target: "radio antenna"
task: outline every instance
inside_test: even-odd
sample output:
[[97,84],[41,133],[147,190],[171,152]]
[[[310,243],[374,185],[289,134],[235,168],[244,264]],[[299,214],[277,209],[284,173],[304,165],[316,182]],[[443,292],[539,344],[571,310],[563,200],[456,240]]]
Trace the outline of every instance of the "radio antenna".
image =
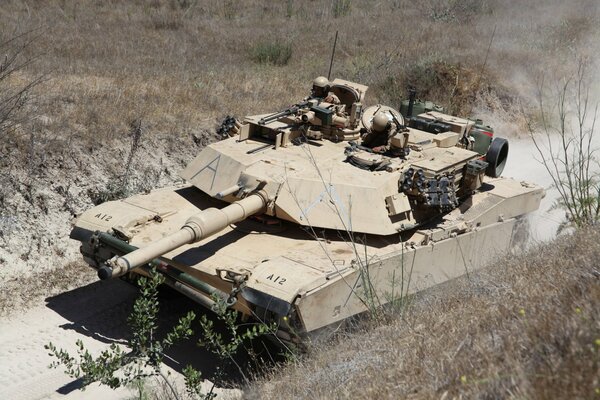
[[329,81],[331,75],[333,62],[335,53],[338,35],[338,31],[336,30],[335,36],[332,53],[331,56],[329,70],[327,78],[328,78]]

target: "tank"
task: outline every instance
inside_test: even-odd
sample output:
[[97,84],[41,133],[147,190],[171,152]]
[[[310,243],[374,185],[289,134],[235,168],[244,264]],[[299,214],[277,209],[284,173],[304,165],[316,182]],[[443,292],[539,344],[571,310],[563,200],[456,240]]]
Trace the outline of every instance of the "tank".
[[[370,309],[442,283],[485,266],[515,246],[517,228],[522,217],[538,208],[545,191],[537,185],[500,177],[508,155],[508,141],[495,137],[484,152],[471,133],[482,136],[474,121],[433,110],[405,118],[400,112],[386,105],[363,106],[368,86],[335,78],[321,97],[313,94],[285,110],[269,114],[248,116],[241,120],[228,119],[225,138],[202,149],[180,174],[187,183],[104,203],[79,215],[70,236],[81,243],[81,253],[88,264],[97,270],[100,279],[131,278],[149,273],[151,267],[165,275],[167,284],[210,309],[220,299],[245,317],[277,323],[279,339],[299,343],[308,335]],[[378,145],[368,145],[374,137],[381,139]]]

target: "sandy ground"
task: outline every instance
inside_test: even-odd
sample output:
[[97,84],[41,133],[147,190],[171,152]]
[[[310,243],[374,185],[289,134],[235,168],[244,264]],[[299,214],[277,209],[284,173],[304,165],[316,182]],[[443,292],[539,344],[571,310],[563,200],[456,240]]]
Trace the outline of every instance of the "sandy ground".
[[[132,389],[115,390],[95,384],[81,391],[81,382],[70,378],[60,369],[47,368],[53,360],[43,346],[50,342],[75,354],[76,348],[75,343],[79,338],[91,352],[96,354],[106,348],[112,343],[122,343],[128,333],[126,319],[137,293],[135,288],[119,280],[98,282],[45,300],[45,305],[40,305],[21,313],[16,313],[0,320],[0,399],[22,400],[45,399],[119,399],[136,398]],[[192,364],[207,375],[214,370],[217,360],[197,348],[193,341],[170,350],[163,370],[171,373],[174,381],[184,394],[181,370],[186,364]],[[160,321],[168,327],[175,321],[179,311],[195,308],[187,299],[177,296],[169,296],[163,300]],[[219,390],[220,398],[238,398],[240,393],[236,390]]]
[[[77,398],[106,398],[108,393],[104,388],[93,386],[84,391],[75,390],[79,385],[67,376],[59,369],[49,369],[48,366],[52,360],[43,346],[49,342],[74,352],[76,339],[81,339],[90,351],[102,351],[112,340],[118,340],[123,327],[123,318],[126,314],[125,306],[135,297],[135,290],[124,285],[111,285],[105,290],[99,290],[98,284],[89,286],[48,300],[46,306],[39,306],[29,310],[25,313],[14,314],[2,320],[0,351],[0,398],[6,399]],[[115,398],[126,398],[129,394],[128,389],[109,394]]]

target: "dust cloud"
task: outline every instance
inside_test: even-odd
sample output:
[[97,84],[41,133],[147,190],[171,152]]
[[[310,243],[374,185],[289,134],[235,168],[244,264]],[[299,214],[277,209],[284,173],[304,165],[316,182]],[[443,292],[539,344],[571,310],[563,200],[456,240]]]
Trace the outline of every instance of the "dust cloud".
[[565,211],[554,206],[559,196],[558,191],[552,187],[552,181],[551,177],[540,160],[539,154],[531,138],[526,136],[525,138],[511,139],[509,143],[510,149],[507,164],[502,175],[507,177],[511,177],[520,181],[533,182],[543,187],[546,191],[546,195],[542,201],[539,209],[527,216],[529,220],[530,238],[531,243],[535,243],[551,240],[556,237],[559,226],[565,219]]

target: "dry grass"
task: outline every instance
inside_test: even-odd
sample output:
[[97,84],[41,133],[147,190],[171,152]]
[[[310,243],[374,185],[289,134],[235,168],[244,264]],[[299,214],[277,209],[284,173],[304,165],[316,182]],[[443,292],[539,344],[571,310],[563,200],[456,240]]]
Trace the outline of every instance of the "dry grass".
[[[81,2],[72,0],[47,0],[28,5],[19,1],[9,0],[0,7],[1,35],[5,38],[17,29],[43,26],[44,36],[27,51],[44,56],[26,71],[30,76],[50,73],[51,81],[41,89],[36,111],[51,118],[48,130],[61,136],[81,135],[96,144],[117,139],[132,119],[142,117],[155,132],[163,132],[182,138],[192,129],[229,113],[240,115],[279,108],[305,96],[313,77],[326,73],[334,31],[341,31],[333,75],[364,82],[372,87],[371,102],[383,101],[396,105],[409,85],[417,86],[421,94],[450,106],[455,111],[471,111],[479,94],[493,93],[505,108],[516,98],[527,94],[529,88],[514,84],[515,78],[525,77],[549,67],[558,68],[577,51],[594,51],[590,44],[597,28],[597,6],[593,0],[580,2],[579,7],[564,6],[561,1],[541,0],[511,4],[504,1],[450,1],[432,0],[421,2],[397,1],[381,2],[335,1],[331,2],[191,1],[166,0]],[[291,46],[292,55],[284,64],[256,62],[256,48],[282,43]]]
[[287,398],[325,399],[337,398],[378,399],[390,398],[438,399],[463,398],[591,399],[600,395],[600,272],[597,261],[600,256],[600,230],[581,231],[512,260],[507,259],[475,277],[458,280],[434,291],[420,295],[402,312],[402,317],[385,324],[372,323],[364,332],[342,335],[337,342],[318,346],[302,361],[292,363],[252,384],[246,391],[246,398],[274,399]]
[[[83,169],[96,185],[119,174],[129,140],[127,133],[132,120],[141,119],[146,127],[149,148],[141,152],[146,167],[160,168],[160,157],[153,157],[153,148],[166,149],[169,157],[179,166],[192,157],[196,143],[206,144],[218,121],[225,115],[242,115],[275,110],[299,100],[307,94],[312,79],[327,72],[334,31],[340,31],[333,75],[369,85],[368,103],[381,102],[397,106],[409,86],[416,86],[421,96],[442,103],[453,112],[488,117],[501,114],[502,129],[514,122],[519,101],[526,104],[534,89],[534,77],[541,72],[567,70],[575,56],[598,54],[598,3],[594,0],[581,0],[576,7],[558,0],[509,1],[439,0],[411,1],[405,0],[371,1],[338,0],[327,2],[301,1],[274,2],[229,0],[223,1],[160,0],[110,1],[42,0],[30,3],[8,0],[0,4],[0,40],[30,29],[40,29],[41,37],[28,46],[22,57],[40,57],[6,84],[18,87],[43,74],[49,81],[33,90],[29,113],[36,118],[0,138],[0,181],[10,183],[0,190],[0,200],[16,193],[25,204],[34,205],[35,188],[46,183],[44,173],[58,167],[58,180],[72,180]],[[255,54],[257,49],[282,47],[285,62],[266,62]],[[10,182],[22,180],[18,171],[27,169],[26,189]],[[94,170],[87,165],[88,154],[94,155]],[[11,211],[16,207],[9,201],[3,201]]]
[[[2,155],[12,155],[12,163],[26,164],[34,180],[50,162],[59,157],[78,158],[80,154],[68,150],[79,147],[93,151],[105,148],[126,148],[128,127],[133,119],[142,119],[150,136],[168,136],[174,143],[173,152],[189,148],[195,137],[207,137],[219,119],[228,114],[242,115],[274,110],[297,101],[307,94],[312,78],[326,73],[334,32],[340,30],[333,75],[370,85],[369,103],[381,102],[397,106],[409,86],[416,86],[421,96],[438,102],[461,114],[498,112],[515,116],[516,103],[529,97],[533,90],[532,77],[544,70],[567,68],[575,54],[597,54],[598,6],[594,0],[582,0],[576,8],[557,0],[537,0],[526,2],[452,0],[362,2],[347,0],[325,2],[303,1],[274,2],[229,0],[225,1],[154,0],[81,2],[74,0],[42,0],[30,4],[15,0],[6,0],[0,7],[0,40],[27,29],[40,28],[43,35],[25,50],[24,57],[41,56],[20,73],[12,84],[19,85],[43,74],[50,79],[36,89],[30,112],[39,118],[19,126],[0,141]],[[265,62],[256,49],[278,49],[283,62]],[[107,164],[117,164],[121,155],[103,153],[96,157],[104,175]]]

